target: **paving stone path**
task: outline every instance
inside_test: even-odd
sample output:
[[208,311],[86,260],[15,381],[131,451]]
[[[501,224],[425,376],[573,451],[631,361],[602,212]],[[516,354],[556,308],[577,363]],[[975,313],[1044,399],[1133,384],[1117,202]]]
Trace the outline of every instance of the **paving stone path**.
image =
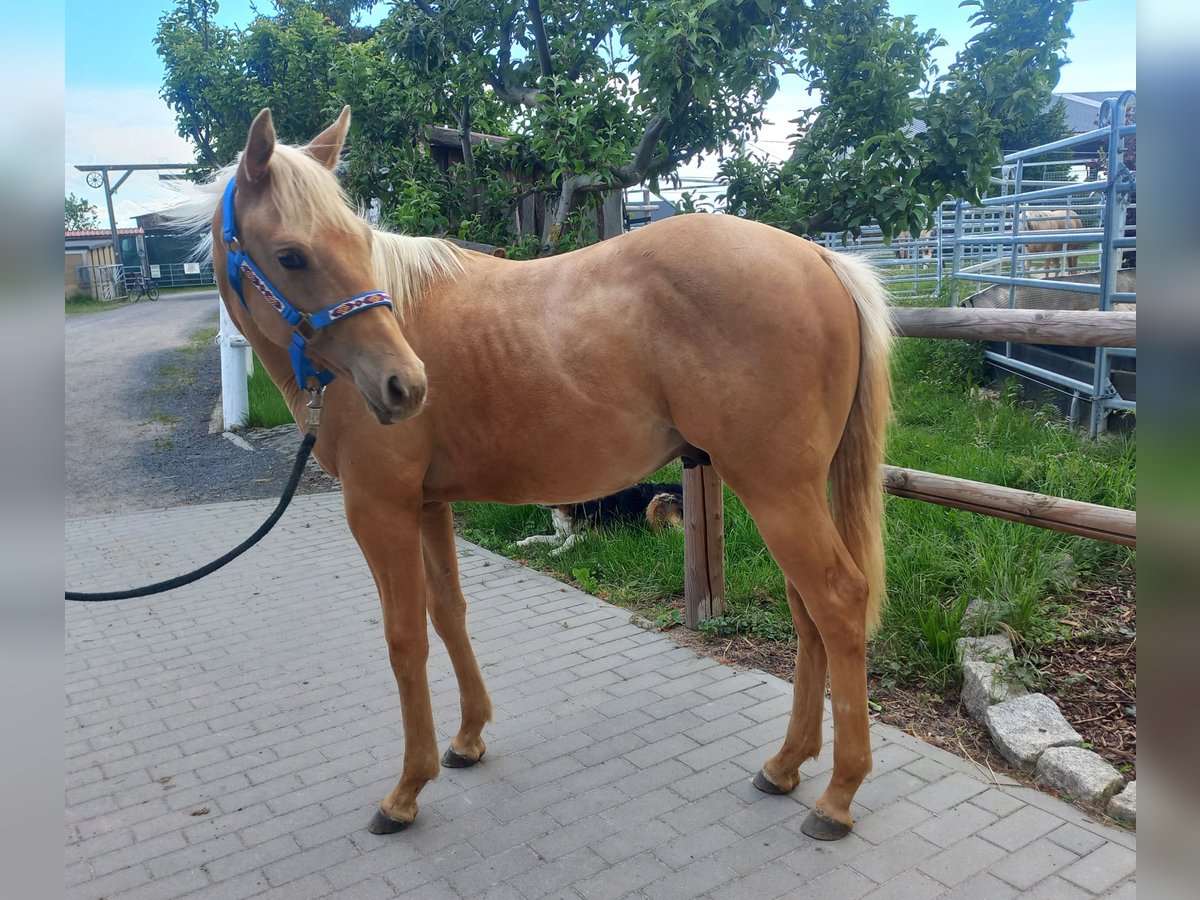
[[[760,794],[749,779],[784,734],[791,687],[768,674],[737,672],[634,625],[621,610],[465,542],[459,545],[472,636],[496,708],[485,761],[473,769],[447,770],[423,792],[417,824],[401,834],[379,837],[364,830],[372,811],[398,775],[403,748],[397,697],[383,640],[373,582],[345,525],[339,493],[302,496],[263,543],[220,573],[168,595],[108,604],[69,604],[66,613],[66,893],[73,898],[445,898],[838,898],[1133,898],[1136,836],[1096,822],[1066,803],[988,772],[885,725],[872,726],[875,769],[857,796],[855,833],[841,842],[821,845],[801,835],[799,825],[829,776],[831,747],[801,768],[807,780],[788,798]],[[66,580],[80,589],[102,590],[164,578],[211,558],[257,526],[274,501],[246,501],[68,520]],[[430,679],[441,746],[457,728],[457,693],[447,655],[431,637]]]

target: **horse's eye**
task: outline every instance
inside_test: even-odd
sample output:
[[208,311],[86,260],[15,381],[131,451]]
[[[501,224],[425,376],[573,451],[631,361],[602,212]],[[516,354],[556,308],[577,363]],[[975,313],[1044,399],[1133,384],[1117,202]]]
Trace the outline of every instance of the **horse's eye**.
[[297,251],[293,250],[289,250],[281,253],[277,257],[280,264],[287,269],[302,269],[306,267],[306,261],[303,255]]

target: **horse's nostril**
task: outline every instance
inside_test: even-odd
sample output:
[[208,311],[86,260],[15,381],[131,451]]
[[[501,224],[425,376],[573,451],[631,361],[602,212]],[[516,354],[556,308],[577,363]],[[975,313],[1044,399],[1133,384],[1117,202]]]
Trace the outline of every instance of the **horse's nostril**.
[[403,407],[409,395],[398,376],[394,375],[388,378],[386,386],[387,399],[389,404],[394,408]]

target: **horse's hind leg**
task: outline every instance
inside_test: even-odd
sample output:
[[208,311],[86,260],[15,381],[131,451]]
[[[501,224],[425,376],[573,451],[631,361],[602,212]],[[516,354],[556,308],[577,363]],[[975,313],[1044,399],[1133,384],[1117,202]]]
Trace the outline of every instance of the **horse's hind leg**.
[[418,812],[417,795],[439,772],[436,738],[426,668],[429,648],[426,618],[426,587],[421,548],[421,515],[419,502],[387,502],[374,493],[363,497],[346,484],[346,519],[371,569],[380,597],[384,629],[390,661],[399,691],[404,731],[404,754],[402,775],[393,790],[383,799],[368,829],[377,834],[397,832],[412,822]]
[[789,581],[787,585],[787,598],[798,638],[794,674],[793,703],[786,736],[779,752],[765,763],[762,770],[754,779],[755,786],[768,793],[788,793],[800,782],[799,766],[805,761],[818,755],[822,747],[822,717],[827,668],[826,652],[819,633],[795,586]]
[[[741,494],[767,545],[789,582],[795,586],[827,653],[834,722],[834,762],[832,780],[801,827],[810,836],[827,841],[848,835],[854,821],[850,809],[855,792],[871,769],[869,724],[867,710],[865,643],[868,584],[848,552],[830,516],[823,484],[788,495]],[[783,789],[791,778],[792,759],[811,749],[811,731],[803,728],[812,714],[815,656],[803,688],[797,680],[794,710],[799,709],[803,718],[796,722],[797,745],[767,762],[766,778],[783,778]],[[804,629],[802,616],[798,627]]]
[[445,503],[426,504],[422,517],[422,542],[429,602],[429,614],[435,629],[447,648],[459,687],[462,720],[459,731],[442,757],[442,765],[454,768],[470,766],[479,761],[486,749],[481,733],[484,726],[491,718],[491,704],[466,629],[467,604],[461,589],[450,505]]

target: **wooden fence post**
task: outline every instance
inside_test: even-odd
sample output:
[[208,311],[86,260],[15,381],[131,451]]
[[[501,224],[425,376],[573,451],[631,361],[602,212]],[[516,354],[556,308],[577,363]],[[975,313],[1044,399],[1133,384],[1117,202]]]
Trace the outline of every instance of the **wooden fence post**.
[[711,466],[701,465],[684,469],[683,484],[685,527],[685,625],[695,630],[703,620],[721,615],[724,610],[724,553],[723,484]]

